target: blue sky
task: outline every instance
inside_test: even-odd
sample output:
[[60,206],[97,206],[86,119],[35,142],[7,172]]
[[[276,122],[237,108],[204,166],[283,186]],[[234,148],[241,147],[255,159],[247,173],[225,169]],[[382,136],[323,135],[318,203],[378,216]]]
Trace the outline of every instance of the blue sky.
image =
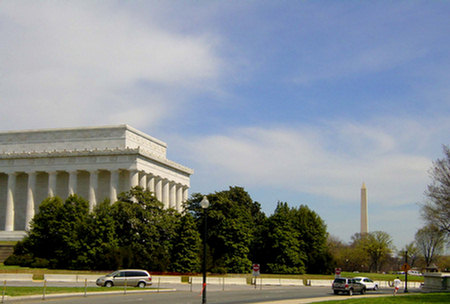
[[307,205],[324,219],[331,234],[346,242],[359,230],[360,186],[366,182],[369,198],[369,231],[382,230],[391,234],[398,249],[413,240],[414,234],[422,225],[419,212],[432,161],[442,156],[442,144],[449,144],[450,115],[450,2],[446,1],[135,1],[6,1],[0,2],[0,130],[11,130],[105,125],[126,123],[168,143],[168,158],[196,170],[191,180],[191,192],[212,193],[236,185],[244,187],[269,216],[273,212],[278,201],[288,202],[291,206]]

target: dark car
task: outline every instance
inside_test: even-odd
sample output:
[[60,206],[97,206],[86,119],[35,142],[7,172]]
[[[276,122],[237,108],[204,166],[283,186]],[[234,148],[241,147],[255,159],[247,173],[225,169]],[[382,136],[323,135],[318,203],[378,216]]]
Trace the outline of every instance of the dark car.
[[344,293],[351,295],[358,292],[362,294],[366,293],[366,288],[364,284],[358,282],[353,278],[335,278],[335,279],[332,284],[332,288],[335,295],[341,292]]

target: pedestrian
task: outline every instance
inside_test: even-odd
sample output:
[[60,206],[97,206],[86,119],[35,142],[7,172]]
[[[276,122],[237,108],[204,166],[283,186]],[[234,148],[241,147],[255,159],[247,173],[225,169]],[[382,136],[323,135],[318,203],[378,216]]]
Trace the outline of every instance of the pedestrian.
[[399,289],[401,284],[401,281],[398,276],[394,281],[394,297],[397,294],[398,290]]

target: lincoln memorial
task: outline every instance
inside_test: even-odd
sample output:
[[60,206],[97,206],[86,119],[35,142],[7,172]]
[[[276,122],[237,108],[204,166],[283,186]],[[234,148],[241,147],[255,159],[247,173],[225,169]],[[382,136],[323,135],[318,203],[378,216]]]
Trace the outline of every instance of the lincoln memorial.
[[72,194],[76,194],[88,200],[91,211],[97,203],[107,198],[112,202],[116,202],[118,193],[130,190],[131,187],[140,186],[153,192],[158,200],[162,202],[165,208],[172,208],[182,212],[182,204],[188,197],[188,191],[193,170],[167,159],[166,156],[167,144],[127,125],[117,125],[113,126],[0,132],[0,238],[6,239],[10,236],[23,236],[40,203],[48,197],[58,196],[64,199]]

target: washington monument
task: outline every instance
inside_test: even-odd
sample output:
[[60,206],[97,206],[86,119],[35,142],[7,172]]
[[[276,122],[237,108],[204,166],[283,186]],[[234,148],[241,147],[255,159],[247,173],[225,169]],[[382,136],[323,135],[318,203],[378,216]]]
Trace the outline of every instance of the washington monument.
[[363,182],[361,190],[361,229],[360,231],[361,235],[369,233],[368,232],[368,217],[367,198],[367,190],[364,182]]

